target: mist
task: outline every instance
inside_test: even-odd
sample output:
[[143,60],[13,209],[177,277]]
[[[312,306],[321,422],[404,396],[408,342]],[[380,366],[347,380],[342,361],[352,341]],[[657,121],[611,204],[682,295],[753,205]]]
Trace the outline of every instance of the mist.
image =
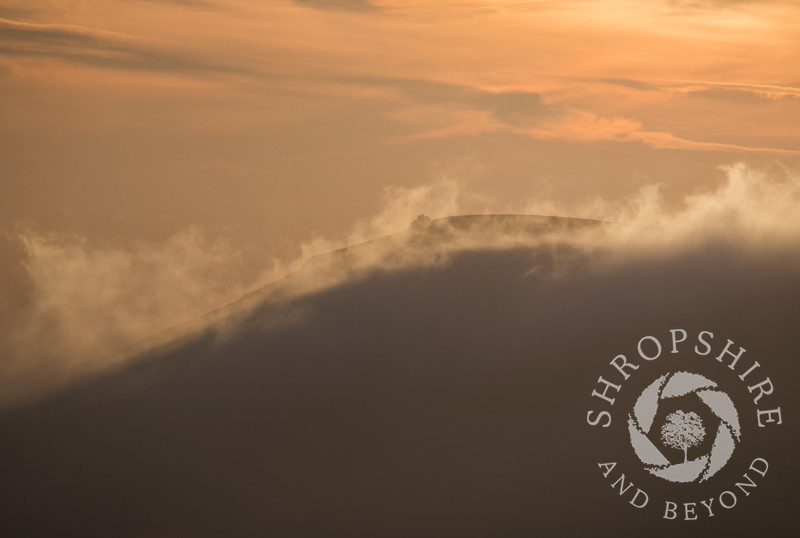
[[[24,268],[31,287],[27,303],[13,312],[8,306],[0,348],[4,357],[0,370],[0,384],[5,401],[31,395],[127,360],[146,347],[207,324],[206,314],[251,293],[248,299],[224,311],[245,310],[280,291],[282,300],[316,292],[379,272],[446,266],[454,255],[467,251],[499,250],[557,244],[560,253],[552,261],[551,272],[562,266],[569,272],[578,259],[587,272],[607,271],[634,261],[665,261],[710,249],[729,253],[744,263],[774,264],[785,269],[800,268],[800,216],[795,209],[800,203],[800,176],[790,168],[768,173],[740,163],[724,166],[725,180],[713,190],[696,191],[677,205],[665,202],[657,185],[648,185],[620,204],[593,198],[568,209],[541,198],[520,201],[513,209],[493,207],[491,201],[465,190],[464,184],[451,177],[417,187],[385,189],[378,212],[353,224],[349,232],[339,237],[317,236],[299,245],[299,257],[289,260],[274,259],[270,267],[249,268],[241,250],[223,237],[211,238],[199,228],[188,228],[159,243],[95,244],[76,234],[42,234],[26,227],[18,227],[16,238],[25,254]],[[480,214],[525,214],[570,216],[603,224],[596,226],[534,226],[514,221],[484,220],[474,227],[464,220],[456,226],[441,218],[462,213],[464,206]],[[530,267],[530,275],[542,270]]]
[[[109,0],[104,2],[4,0],[0,9],[0,481],[0,535],[160,538],[331,536],[795,536],[798,481],[797,306],[800,302],[800,99],[796,1],[657,0],[652,2],[309,0]],[[699,417],[709,433],[692,448],[663,445],[655,410]],[[640,343],[661,342],[663,353],[652,359],[641,353]],[[703,377],[704,388],[677,395],[675,386]],[[594,396],[605,379],[614,399]],[[703,463],[702,477],[688,485],[684,480]],[[745,350],[734,360],[725,345]],[[623,372],[618,356],[636,363]],[[702,334],[710,353],[696,350]]]
[[[59,247],[41,239],[30,240],[28,269],[38,287],[32,324],[14,342],[39,390],[6,406],[0,418],[5,528],[17,536],[205,536],[234,535],[461,536],[603,533],[673,535],[610,495],[593,455],[584,416],[597,375],[617,353],[630,352],[641,335],[666,336],[669,329],[713,332],[716,345],[731,337],[767,367],[787,423],[797,408],[796,309],[800,296],[799,176],[790,169],[775,177],[739,164],[726,167],[727,180],[715,189],[690,195],[676,210],[666,207],[654,186],[622,204],[592,203],[577,211],[582,218],[491,214],[453,217],[464,194],[455,182],[387,192],[383,209],[344,237],[308,242],[302,260],[275,267],[288,273],[208,314],[245,286],[225,271],[236,254],[197,235],[178,236],[167,247],[127,252]],[[696,523],[698,533],[784,532],[795,523],[788,499],[800,474],[794,456],[796,428],[778,430],[756,447],[777,470],[768,477],[771,484],[744,500],[750,507]],[[108,350],[178,322],[188,320],[129,349],[126,357],[115,358]],[[734,480],[740,453],[704,492]],[[54,362],[70,374],[56,383],[46,381]],[[46,312],[70,330],[52,331],[43,321]],[[713,372],[714,362],[693,360],[691,369]],[[755,422],[745,414],[743,435],[752,437]],[[102,300],[83,292],[93,285],[103,290]],[[634,482],[647,484],[647,475],[633,474]]]

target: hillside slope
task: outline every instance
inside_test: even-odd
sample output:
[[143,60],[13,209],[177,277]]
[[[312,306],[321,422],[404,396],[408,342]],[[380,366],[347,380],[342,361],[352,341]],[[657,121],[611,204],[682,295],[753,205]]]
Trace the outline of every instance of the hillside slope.
[[[622,352],[635,357],[637,339],[648,334],[667,339],[670,329],[714,331],[716,344],[730,336],[769,369],[788,423],[798,405],[796,313],[800,292],[800,277],[768,261],[739,256],[735,249],[697,249],[655,260],[645,258],[598,265],[595,254],[563,241],[564,235],[591,224],[573,220],[472,217],[421,223],[403,234],[319,257],[296,274],[216,314],[213,324],[158,348],[118,370],[97,376],[33,403],[6,410],[0,418],[1,529],[6,536],[191,537],[246,536],[574,536],[592,534],[671,536],[677,531],[635,509],[611,489],[596,464],[610,454],[618,454],[635,484],[661,488],[659,481],[638,468],[626,436],[603,447],[585,418],[598,377],[609,373],[609,361]],[[790,423],[756,447],[773,465],[763,483],[734,510],[691,523],[690,533],[790,536],[797,528],[792,501],[799,473],[796,458],[797,428]],[[712,358],[669,355],[642,367],[642,380],[676,364],[725,381],[724,370]],[[698,495],[732,487],[749,452],[740,452]],[[755,438],[752,411],[742,411],[744,438]],[[631,405],[635,395],[621,390],[618,406]],[[624,422],[608,430],[625,433]],[[749,396],[743,387],[736,402]]]

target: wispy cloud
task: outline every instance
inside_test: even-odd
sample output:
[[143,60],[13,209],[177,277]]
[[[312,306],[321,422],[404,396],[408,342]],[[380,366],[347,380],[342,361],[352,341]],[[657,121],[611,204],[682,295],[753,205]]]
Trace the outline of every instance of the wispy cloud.
[[181,6],[191,8],[200,8],[207,9],[209,8],[222,9],[225,4],[217,0],[124,0],[128,2],[138,2],[160,4]]
[[155,42],[123,34],[96,30],[74,25],[28,23],[0,18],[0,54],[8,56],[26,56],[48,58],[105,68],[167,72],[182,74],[207,73],[252,74],[251,70],[226,63],[218,63],[206,60],[203,54],[180,50],[177,46],[160,46]]
[[756,4],[767,4],[765,3],[777,4],[784,3],[789,4],[792,0],[701,0],[667,0],[666,4],[676,9],[691,10],[734,8],[746,6],[750,6]]
[[70,378],[77,372],[93,371],[113,364],[129,352],[126,347],[141,339],[214,309],[237,298],[252,284],[241,281],[242,253],[222,239],[211,240],[197,228],[188,228],[159,243],[154,242],[123,245],[92,245],[85,237],[64,233],[44,234],[22,227],[16,236],[26,254],[23,263],[33,290],[28,306],[16,312],[10,327],[4,327],[5,334],[0,334],[0,384],[5,398],[39,388],[43,370],[46,384],[56,384]]
[[376,79],[349,79],[349,82],[379,86],[396,91],[405,102],[417,105],[432,106],[462,110],[478,110],[488,112],[497,120],[506,124],[522,126],[535,123],[541,118],[558,114],[558,107],[545,104],[540,94],[534,92],[517,90],[505,91],[494,91],[473,86],[420,79]]
[[572,110],[557,120],[534,129],[518,129],[514,132],[539,139],[555,139],[571,141],[607,141],[643,143],[655,149],[676,149],[696,151],[766,153],[790,155],[800,155],[800,150],[750,146],[726,143],[699,141],[680,137],[665,131],[652,131],[645,129],[640,122],[620,116],[600,116],[587,112]]
[[17,7],[0,6],[0,19],[25,19],[29,18],[37,12],[36,10]]
[[705,92],[723,97],[729,97],[736,93],[764,99],[775,100],[800,97],[800,88],[794,86],[782,85],[733,82],[721,81],[688,80],[668,81],[647,81],[628,79],[609,79],[592,79],[593,82],[608,84],[644,91],[659,91],[683,94],[693,94]]
[[325,10],[360,12],[372,12],[379,8],[369,0],[293,0],[296,4],[316,9]]
[[[697,151],[721,151],[787,154],[800,154],[797,150],[687,139],[665,131],[646,130],[640,121],[620,115],[601,115],[558,103],[548,102],[540,93],[516,90],[494,91],[483,88],[423,80],[399,79],[360,79],[357,83],[377,85],[397,91],[399,95],[399,106],[385,115],[392,120],[416,129],[412,134],[399,137],[397,141],[469,136],[498,132],[508,132],[536,139],[580,142],[606,141],[643,143],[655,149],[679,149]],[[604,82],[645,91],[671,91],[685,94],[720,91],[737,91],[744,85],[660,85],[645,82],[611,79]],[[747,88],[756,97],[769,88],[776,92],[777,87],[765,87]],[[780,87],[784,96],[793,95],[794,88]]]

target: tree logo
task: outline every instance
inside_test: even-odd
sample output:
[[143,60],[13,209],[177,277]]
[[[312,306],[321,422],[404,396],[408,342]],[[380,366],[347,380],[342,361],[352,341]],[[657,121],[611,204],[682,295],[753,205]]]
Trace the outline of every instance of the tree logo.
[[[636,401],[632,413],[628,415],[628,427],[631,444],[637,456],[651,474],[672,482],[703,482],[722,469],[729,460],[741,436],[738,412],[729,396],[717,388],[716,383],[699,374],[680,371],[672,374],[663,375],[646,387]],[[714,439],[710,446],[706,439],[707,429],[703,419],[704,413],[708,420],[718,422]],[[674,410],[665,413],[664,409]]]
[[665,444],[676,449],[682,449],[684,453],[684,463],[688,462],[687,448],[695,446],[705,438],[706,431],[701,419],[695,412],[684,413],[683,411],[679,410],[670,414],[666,417],[667,421],[662,427],[661,432],[661,437]]

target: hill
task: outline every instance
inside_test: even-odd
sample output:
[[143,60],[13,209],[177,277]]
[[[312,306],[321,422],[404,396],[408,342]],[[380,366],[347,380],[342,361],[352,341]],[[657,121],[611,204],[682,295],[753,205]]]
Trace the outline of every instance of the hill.
[[[623,420],[607,430],[620,438],[604,444],[586,418],[599,377],[614,371],[608,364],[620,352],[634,359],[639,338],[652,334],[666,343],[671,329],[714,331],[716,344],[728,337],[745,346],[774,380],[787,423],[797,407],[796,306],[800,297],[799,274],[727,247],[692,249],[655,259],[636,256],[608,263],[601,254],[564,239],[598,226],[590,221],[519,216],[478,216],[418,222],[403,233],[314,258],[300,271],[214,314],[173,342],[148,351],[137,360],[36,401],[7,410],[0,417],[1,528],[7,536],[240,536],[573,536],[593,534],[672,536],[676,530],[632,507],[611,488],[596,465],[614,453],[629,470],[628,478],[653,492],[668,487],[636,465]],[[790,500],[799,477],[795,454],[797,428],[790,424],[749,449],[769,459],[773,471],[735,510],[692,523],[691,533],[784,535],[797,527]],[[727,369],[712,359],[666,353],[650,366],[640,359],[639,382],[679,365],[728,383]],[[732,487],[750,453],[743,448],[698,496]],[[742,409],[743,439],[757,438],[753,411]],[[732,389],[737,405],[751,397],[744,386]],[[619,391],[619,406],[632,405],[635,392]]]

